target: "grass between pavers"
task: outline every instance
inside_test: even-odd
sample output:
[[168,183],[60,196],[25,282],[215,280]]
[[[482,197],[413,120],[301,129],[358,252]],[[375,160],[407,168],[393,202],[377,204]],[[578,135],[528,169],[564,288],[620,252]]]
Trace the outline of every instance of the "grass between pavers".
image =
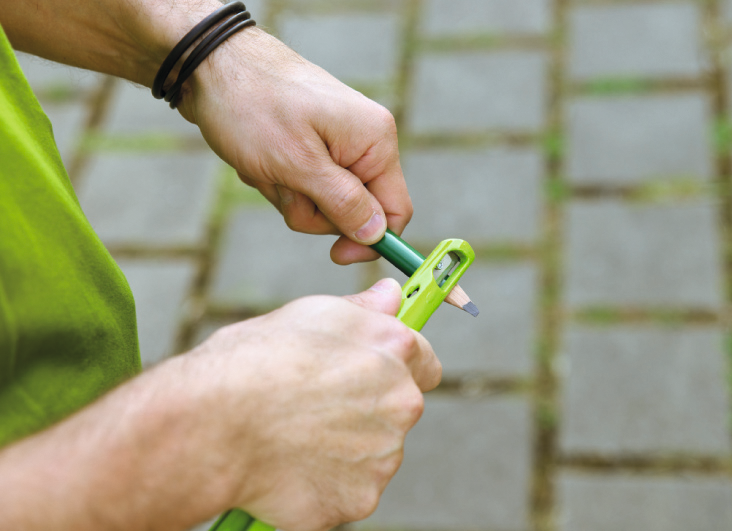
[[712,137],[714,140],[714,144],[717,154],[724,156],[728,155],[732,146],[732,122],[724,117],[717,117],[713,126]]
[[644,203],[664,204],[669,203],[683,202],[693,199],[720,199],[726,192],[722,186],[714,182],[705,182],[693,176],[678,175],[680,176],[669,176],[658,178],[653,178],[629,190],[628,199],[633,202]]
[[215,227],[221,227],[235,210],[243,206],[247,206],[258,209],[274,208],[268,200],[261,195],[259,191],[242,182],[239,178],[236,171],[230,166],[222,162],[218,174],[218,190],[214,207],[212,210],[211,225]]
[[581,83],[580,90],[584,93],[591,95],[613,95],[636,94],[642,94],[650,92],[653,87],[653,83],[646,79],[633,77],[609,77],[607,78],[600,78],[587,82]]
[[563,40],[563,35],[553,32],[549,32],[545,34],[514,34],[479,32],[433,36],[421,35],[415,43],[415,51],[419,53],[446,53],[479,52],[483,51],[488,52],[507,50],[513,51],[522,50],[544,50],[553,44]]
[[532,261],[537,259],[540,252],[533,246],[508,243],[496,243],[492,244],[475,246],[476,260],[484,264],[499,264]]
[[138,135],[111,135],[94,132],[85,135],[79,143],[81,153],[88,154],[103,152],[157,152],[186,151],[192,149],[208,149],[202,139],[193,137],[188,138],[161,132],[150,132]]
[[566,138],[560,131],[547,131],[541,139],[541,144],[546,156],[551,160],[561,160],[566,152]]
[[[725,351],[727,358],[727,374],[728,392],[732,398],[732,333],[728,332],[725,338]],[[728,414],[729,422],[730,426],[732,426],[732,407]]]
[[697,177],[688,175],[653,177],[636,184],[570,184],[566,179],[559,177],[555,180],[550,180],[546,185],[545,192],[547,201],[551,203],[561,203],[566,201],[587,199],[591,200],[608,199],[623,200],[630,204],[649,205],[668,205],[688,203],[693,200],[702,201],[708,204],[722,204],[732,194],[732,190],[726,184],[712,181],[705,181]]
[[671,329],[680,328],[689,325],[720,324],[721,320],[716,311],[697,309],[676,309],[660,307],[648,307],[638,308],[602,306],[595,306],[567,312],[568,317],[575,323],[596,326],[613,326],[627,324],[649,324],[666,327]]
[[78,89],[71,84],[63,83],[57,83],[59,84],[45,86],[41,89],[33,90],[39,100],[45,103],[55,103],[53,104],[72,102],[81,99],[80,96],[86,96],[86,93],[80,94]]

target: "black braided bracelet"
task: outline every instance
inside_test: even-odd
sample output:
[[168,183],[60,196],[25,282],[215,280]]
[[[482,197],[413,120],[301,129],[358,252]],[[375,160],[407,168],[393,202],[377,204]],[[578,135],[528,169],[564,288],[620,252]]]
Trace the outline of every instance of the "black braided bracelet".
[[[207,17],[186,34],[182,40],[177,44],[163,62],[154,80],[152,87],[152,93],[155,98],[162,99],[170,103],[170,108],[175,108],[179,93],[184,82],[210,53],[225,40],[235,33],[246,27],[256,25],[242,2],[236,1],[223,6]],[[188,48],[197,40],[219,22],[228,17],[230,17],[202,40],[182,65],[180,72],[176,80],[167,92],[162,89],[173,68]]]

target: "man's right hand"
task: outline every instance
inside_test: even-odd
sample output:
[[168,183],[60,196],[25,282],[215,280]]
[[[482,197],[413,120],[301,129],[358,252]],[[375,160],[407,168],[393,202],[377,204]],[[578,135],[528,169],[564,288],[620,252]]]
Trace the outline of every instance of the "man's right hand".
[[428,341],[393,317],[401,304],[397,281],[387,280],[360,294],[342,298],[322,296],[302,298],[266,315],[223,328],[192,352],[172,358],[122,385],[65,421],[0,450],[0,529],[45,530],[51,521],[55,530],[79,531],[109,529],[174,531],[188,528],[232,507],[241,507],[266,522],[288,531],[318,531],[368,516],[375,508],[382,491],[400,464],[405,433],[419,420],[423,407],[422,391],[433,389],[441,378],[441,367]]
[[188,356],[198,388],[210,387],[211,408],[201,421],[201,429],[218,431],[220,439],[207,449],[231,463],[228,480],[235,486],[232,504],[242,507],[264,521],[287,531],[312,531],[328,529],[343,522],[363,519],[375,509],[381,493],[401,463],[403,444],[407,431],[418,421],[423,409],[422,392],[434,388],[440,380],[441,367],[429,343],[420,335],[393,318],[400,305],[399,283],[388,278],[362,294],[342,298],[318,296],[300,299],[268,315],[223,328]]

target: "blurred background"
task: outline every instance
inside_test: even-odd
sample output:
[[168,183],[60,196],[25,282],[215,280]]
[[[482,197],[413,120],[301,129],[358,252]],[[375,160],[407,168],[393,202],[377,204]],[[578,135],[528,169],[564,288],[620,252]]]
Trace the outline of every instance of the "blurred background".
[[[730,433],[730,230],[732,219],[732,1],[406,0],[260,0],[246,3],[256,21],[312,61],[391,110],[398,123],[403,167],[414,200],[415,216],[404,236],[425,254],[446,236],[468,239],[479,258],[461,283],[482,311],[477,320],[448,306],[440,309],[424,330],[444,363],[444,384],[428,395],[425,416],[408,438],[405,461],[374,516],[350,529],[463,531],[718,531],[732,529],[732,449]],[[352,294],[385,275],[404,278],[387,263],[339,267],[329,262],[330,238],[291,234],[275,211],[210,152],[195,128],[145,90],[126,82],[51,64],[19,53],[22,66],[53,123],[58,144],[86,214],[127,275],[136,297],[143,359],[146,366],[195,346],[221,325],[259,314],[307,293]]]

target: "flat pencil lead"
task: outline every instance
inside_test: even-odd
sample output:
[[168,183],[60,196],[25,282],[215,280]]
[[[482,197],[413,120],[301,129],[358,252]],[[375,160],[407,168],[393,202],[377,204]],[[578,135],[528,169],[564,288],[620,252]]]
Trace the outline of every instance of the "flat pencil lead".
[[462,309],[469,313],[474,317],[477,317],[479,313],[479,310],[475,304],[471,301],[466,304],[462,307]]

